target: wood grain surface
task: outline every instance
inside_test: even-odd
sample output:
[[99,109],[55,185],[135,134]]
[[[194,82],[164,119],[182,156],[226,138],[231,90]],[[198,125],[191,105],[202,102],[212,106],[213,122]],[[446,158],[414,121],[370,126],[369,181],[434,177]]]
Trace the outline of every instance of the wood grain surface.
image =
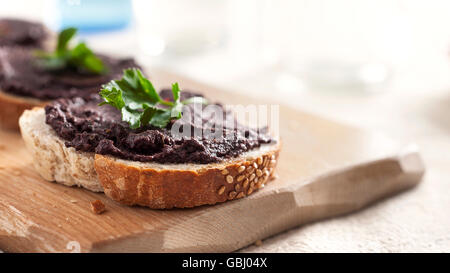
[[[0,249],[13,252],[191,252],[225,252],[237,250],[256,241],[302,224],[355,211],[375,201],[414,186],[421,180],[424,170],[423,161],[413,145],[400,145],[381,135],[347,126],[286,107],[280,105],[280,133],[283,143],[277,171],[279,177],[262,190],[250,197],[213,206],[204,206],[193,209],[153,210],[147,208],[122,206],[100,194],[47,182],[40,178],[31,165],[31,160],[17,131],[0,131]],[[157,86],[163,87],[174,81],[178,81],[181,87],[202,92],[211,99],[229,104],[275,104],[206,86],[162,71],[150,70],[151,78]],[[89,202],[100,199],[106,206],[106,212],[99,215],[92,213]]]

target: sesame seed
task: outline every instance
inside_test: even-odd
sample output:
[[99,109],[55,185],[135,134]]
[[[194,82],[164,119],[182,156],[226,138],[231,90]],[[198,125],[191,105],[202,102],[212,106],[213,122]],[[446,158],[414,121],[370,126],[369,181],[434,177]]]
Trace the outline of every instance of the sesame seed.
[[258,157],[257,160],[257,164],[260,165],[264,162],[263,161],[261,157]]
[[264,176],[269,176],[270,173],[269,172],[267,169],[264,169]]
[[229,183],[233,183],[233,179],[234,180],[232,176],[231,175],[227,175],[226,177],[226,181]]
[[221,174],[222,172],[222,175],[227,175],[229,173],[227,169],[223,169],[225,170],[222,170]]
[[247,192],[247,195],[249,195],[253,192],[253,188],[251,187],[250,187]]
[[250,188],[253,188],[255,186],[255,182],[251,182],[250,184]]
[[240,166],[238,169],[238,173],[242,173],[246,168],[245,166]]
[[222,185],[219,189],[218,192],[219,195],[222,195],[223,194],[225,190],[225,186]]
[[241,186],[240,184],[236,184],[235,186],[235,190],[238,191],[240,190]]
[[240,175],[242,176],[237,177],[237,181],[239,182],[243,180],[244,180],[245,176],[244,175]]
[[275,160],[275,156],[274,153],[271,157],[272,160]]
[[272,167],[275,166],[276,162],[276,160],[272,159],[270,162],[270,166]]
[[261,177],[263,173],[260,169],[257,169],[256,171],[256,175],[259,177]]
[[253,172],[254,168],[251,166],[250,165],[247,169],[247,173],[249,174]]
[[257,163],[255,161],[252,166],[253,166],[253,168],[257,169],[258,167]]
[[249,183],[249,179],[245,179],[243,183],[243,187],[246,188],[247,187]]
[[249,181],[251,181],[257,176],[253,173],[252,173],[249,178]]
[[236,195],[237,194],[236,191],[233,191],[229,192],[229,196],[228,194],[229,199],[233,199]]
[[240,192],[236,197],[237,199],[240,198],[244,197],[244,193],[242,192]]
[[257,183],[259,179],[260,178],[256,177],[253,182],[256,183]]

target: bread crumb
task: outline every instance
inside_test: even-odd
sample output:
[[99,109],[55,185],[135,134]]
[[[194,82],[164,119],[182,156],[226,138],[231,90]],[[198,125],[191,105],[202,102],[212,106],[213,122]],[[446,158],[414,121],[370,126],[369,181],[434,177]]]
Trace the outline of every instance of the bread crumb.
[[262,240],[257,240],[257,242],[256,240],[254,244],[257,246],[261,246],[263,244]]
[[71,203],[77,203],[79,201],[75,200],[70,200]]
[[106,208],[102,201],[98,200],[96,200],[90,203],[91,207],[91,209],[95,214],[99,214],[103,213],[106,209]]

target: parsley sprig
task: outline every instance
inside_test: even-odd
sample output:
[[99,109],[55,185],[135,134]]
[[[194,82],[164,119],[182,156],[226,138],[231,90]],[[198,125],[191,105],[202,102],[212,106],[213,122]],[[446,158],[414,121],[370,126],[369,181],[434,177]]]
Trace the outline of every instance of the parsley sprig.
[[183,101],[180,98],[180,89],[178,83],[172,84],[173,101],[163,100],[156,91],[153,85],[149,80],[145,78],[140,70],[136,68],[125,69],[121,80],[113,80],[107,84],[103,85],[99,95],[105,100],[98,105],[103,105],[108,104],[120,110],[122,115],[122,120],[128,123],[132,129],[135,129],[149,124],[156,127],[163,128],[167,126],[172,119],[180,119],[182,116],[182,111],[183,105],[193,103],[200,103],[205,104],[206,100],[201,97],[193,97]]
[[69,49],[69,42],[77,33],[77,28],[66,28],[59,33],[56,49],[52,52],[40,51],[36,51],[35,54],[38,60],[38,65],[48,70],[59,70],[67,68],[73,68],[95,74],[101,74],[107,71],[101,59],[99,59],[87,45],[83,42],[78,43],[75,47]]

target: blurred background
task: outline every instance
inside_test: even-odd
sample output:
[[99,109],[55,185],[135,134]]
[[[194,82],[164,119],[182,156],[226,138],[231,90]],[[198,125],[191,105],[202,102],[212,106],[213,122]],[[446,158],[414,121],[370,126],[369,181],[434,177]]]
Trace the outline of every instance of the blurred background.
[[[450,196],[449,178],[450,148],[450,0],[414,0],[227,0],[57,0],[11,1],[1,0],[0,17],[17,17],[42,21],[51,29],[58,30],[67,26],[77,26],[81,31],[81,37],[97,50],[113,54],[136,57],[144,66],[156,67],[186,76],[208,84],[253,96],[262,97],[303,110],[372,130],[382,131],[404,142],[414,142],[419,144],[428,169],[426,186],[421,188],[423,198],[427,198],[435,216],[448,217],[442,207],[444,201],[450,208],[450,199],[441,196]],[[423,234],[419,223],[411,223],[412,233]],[[433,243],[449,247],[450,237]],[[287,245],[285,251],[296,251]]]
[[51,29],[56,30],[69,26],[77,26],[81,31],[83,40],[87,40],[94,49],[121,55],[132,55],[145,65],[160,67],[215,85],[260,96],[287,98],[286,102],[317,110],[315,104],[324,105],[323,99],[341,98],[376,101],[380,98],[393,96],[410,97],[416,93],[429,93],[449,88],[450,24],[450,1],[419,1],[383,0],[379,1],[355,0],[195,0],[59,0],[11,1],[2,0],[1,16],[27,18],[42,21]]
[[[54,31],[69,26],[77,26],[81,31],[81,39],[86,40],[94,49],[112,54],[135,56],[142,65],[165,69],[213,85],[259,97],[264,97],[312,112],[369,128],[379,127],[406,137],[418,134],[430,134],[429,127],[433,122],[443,126],[446,133],[450,131],[450,22],[450,0],[421,1],[417,0],[339,0],[136,0],[19,0],[11,1],[1,0],[0,17],[17,17],[41,21]],[[408,134],[397,128],[406,121],[414,121],[408,128]]]

